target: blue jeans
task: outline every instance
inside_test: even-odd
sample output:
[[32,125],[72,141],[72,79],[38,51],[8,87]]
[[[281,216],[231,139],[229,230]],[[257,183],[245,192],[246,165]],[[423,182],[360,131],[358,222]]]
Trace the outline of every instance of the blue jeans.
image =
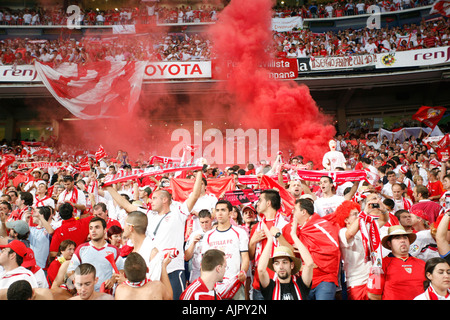
[[260,290],[257,290],[253,288],[253,293],[252,300],[265,300]]
[[168,274],[169,279],[172,287],[173,293],[173,300],[179,300],[179,298],[182,293],[186,288],[186,283],[185,270],[177,270]]
[[336,285],[332,282],[321,282],[318,286],[311,290],[308,296],[308,300],[335,300],[336,289]]

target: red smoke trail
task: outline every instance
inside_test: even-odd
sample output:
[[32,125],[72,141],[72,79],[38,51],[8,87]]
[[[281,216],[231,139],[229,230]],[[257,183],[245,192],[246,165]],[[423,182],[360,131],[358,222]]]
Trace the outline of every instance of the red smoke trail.
[[[217,61],[217,69],[222,71],[221,78],[225,77],[224,73],[229,73],[228,81],[219,84],[226,93],[225,97],[229,97],[231,106],[230,114],[234,114],[245,127],[250,128],[280,129],[280,148],[284,151],[292,150],[294,155],[302,155],[306,161],[311,160],[317,165],[321,163],[323,155],[328,149],[328,141],[335,135],[335,128],[331,123],[331,119],[320,112],[318,107],[312,98],[307,86],[298,84],[293,81],[277,81],[268,79],[268,71],[258,66],[262,63],[269,61],[273,56],[268,50],[272,43],[271,19],[273,2],[269,0],[247,1],[239,1],[233,0],[219,15],[219,21],[210,29],[210,37],[213,42],[213,53]],[[230,70],[227,65],[231,60],[234,64],[234,68]]]

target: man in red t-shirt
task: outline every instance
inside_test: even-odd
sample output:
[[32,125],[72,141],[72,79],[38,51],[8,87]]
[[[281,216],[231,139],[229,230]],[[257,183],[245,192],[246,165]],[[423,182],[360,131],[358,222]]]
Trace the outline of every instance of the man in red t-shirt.
[[423,40],[423,44],[425,48],[431,48],[436,46],[437,44],[437,39],[433,32],[431,30]]
[[93,216],[86,217],[78,220],[74,218],[73,213],[73,208],[71,204],[66,202],[61,205],[59,209],[59,214],[63,220],[61,226],[56,229],[53,235],[50,246],[50,261],[56,256],[59,249],[60,243],[64,240],[70,239],[76,243],[76,246],[78,246],[86,241],[89,234],[89,223]]
[[2,59],[4,64],[9,65],[13,64],[15,60],[15,54],[13,53],[11,49],[7,49],[5,54],[3,55],[3,59]]
[[439,171],[435,169],[428,171],[428,182],[427,186],[429,193],[429,200],[431,200],[438,203],[443,193],[445,192],[443,188],[442,182],[438,179]]
[[372,300],[412,300],[418,295],[423,292],[423,286],[425,266],[425,262],[422,260],[409,255],[410,244],[416,240],[416,235],[411,232],[406,232],[402,225],[389,227],[387,235],[383,237],[381,242],[384,247],[392,252],[382,260],[383,273],[380,280],[380,287],[375,290],[369,288],[369,298]]

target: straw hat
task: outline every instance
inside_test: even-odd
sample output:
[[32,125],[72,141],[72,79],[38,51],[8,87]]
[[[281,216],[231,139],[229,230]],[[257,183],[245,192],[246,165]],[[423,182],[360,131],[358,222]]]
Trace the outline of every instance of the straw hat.
[[302,264],[300,259],[294,256],[293,252],[287,247],[285,246],[279,246],[274,249],[273,256],[269,259],[268,268],[272,270],[273,271],[275,271],[273,267],[273,262],[275,258],[283,257],[287,257],[292,261],[294,262],[294,267],[291,274],[294,275],[299,272],[300,269]]
[[410,232],[406,232],[406,231],[403,226],[399,225],[395,225],[388,228],[388,234],[383,237],[381,242],[383,247],[384,247],[389,250],[391,250],[391,248],[387,243],[390,239],[392,236],[403,235],[407,235],[409,239],[410,244],[411,244],[415,241],[417,236],[414,233]]

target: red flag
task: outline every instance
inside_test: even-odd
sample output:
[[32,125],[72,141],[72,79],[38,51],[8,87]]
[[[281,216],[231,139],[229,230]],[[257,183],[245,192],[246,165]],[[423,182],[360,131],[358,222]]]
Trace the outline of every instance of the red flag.
[[430,14],[440,14],[447,17],[450,17],[450,1],[448,0],[437,0],[433,5],[430,11]]
[[57,101],[77,117],[82,119],[91,120],[102,118],[117,118],[127,113],[131,113],[139,98],[146,65],[145,61],[134,61],[118,62],[100,61],[86,64],[78,64],[68,65],[64,64],[56,70],[47,65],[35,61],[35,67],[39,76],[46,87]]
[[432,107],[422,106],[412,117],[412,119],[417,120],[423,123],[432,129],[434,129],[443,116],[447,108],[443,107]]
[[160,156],[152,156],[150,159],[149,164],[152,165],[159,162],[159,163],[163,163],[164,165],[172,163],[179,163],[181,162],[181,158],[176,158]]
[[99,148],[95,154],[95,157],[97,162],[103,158],[106,157],[106,153],[103,147],[102,146],[101,144],[99,147]]
[[75,167],[79,172],[90,171],[90,166],[88,157],[87,156],[83,158],[75,165]]
[[[195,181],[194,179],[190,179],[172,178],[170,185],[172,192],[173,200],[182,202],[186,200],[189,196],[193,189]],[[224,192],[233,190],[236,188],[233,176],[228,178],[211,179],[207,179],[207,183],[206,192],[214,194],[218,199]]]
[[279,192],[280,196],[282,200],[282,206],[281,210],[283,215],[287,217],[290,217],[294,208],[295,204],[295,200],[290,193],[273,179],[266,175],[263,175],[261,180],[260,187],[261,190],[270,189],[277,189]]
[[4,154],[6,155],[2,155],[2,159],[0,163],[0,171],[6,170],[8,166],[14,162],[15,161],[15,157],[12,155]]
[[[313,281],[313,289],[317,284],[317,280],[319,280],[319,275],[328,274],[334,275],[336,280],[339,272],[340,254],[338,232],[339,234],[339,229],[336,224],[321,217],[316,213],[314,213],[305,225],[297,228],[297,234],[300,240],[309,250],[314,261],[317,266],[314,270]],[[288,224],[283,229],[283,235],[289,243],[293,244],[293,241],[290,235],[292,225]]]

